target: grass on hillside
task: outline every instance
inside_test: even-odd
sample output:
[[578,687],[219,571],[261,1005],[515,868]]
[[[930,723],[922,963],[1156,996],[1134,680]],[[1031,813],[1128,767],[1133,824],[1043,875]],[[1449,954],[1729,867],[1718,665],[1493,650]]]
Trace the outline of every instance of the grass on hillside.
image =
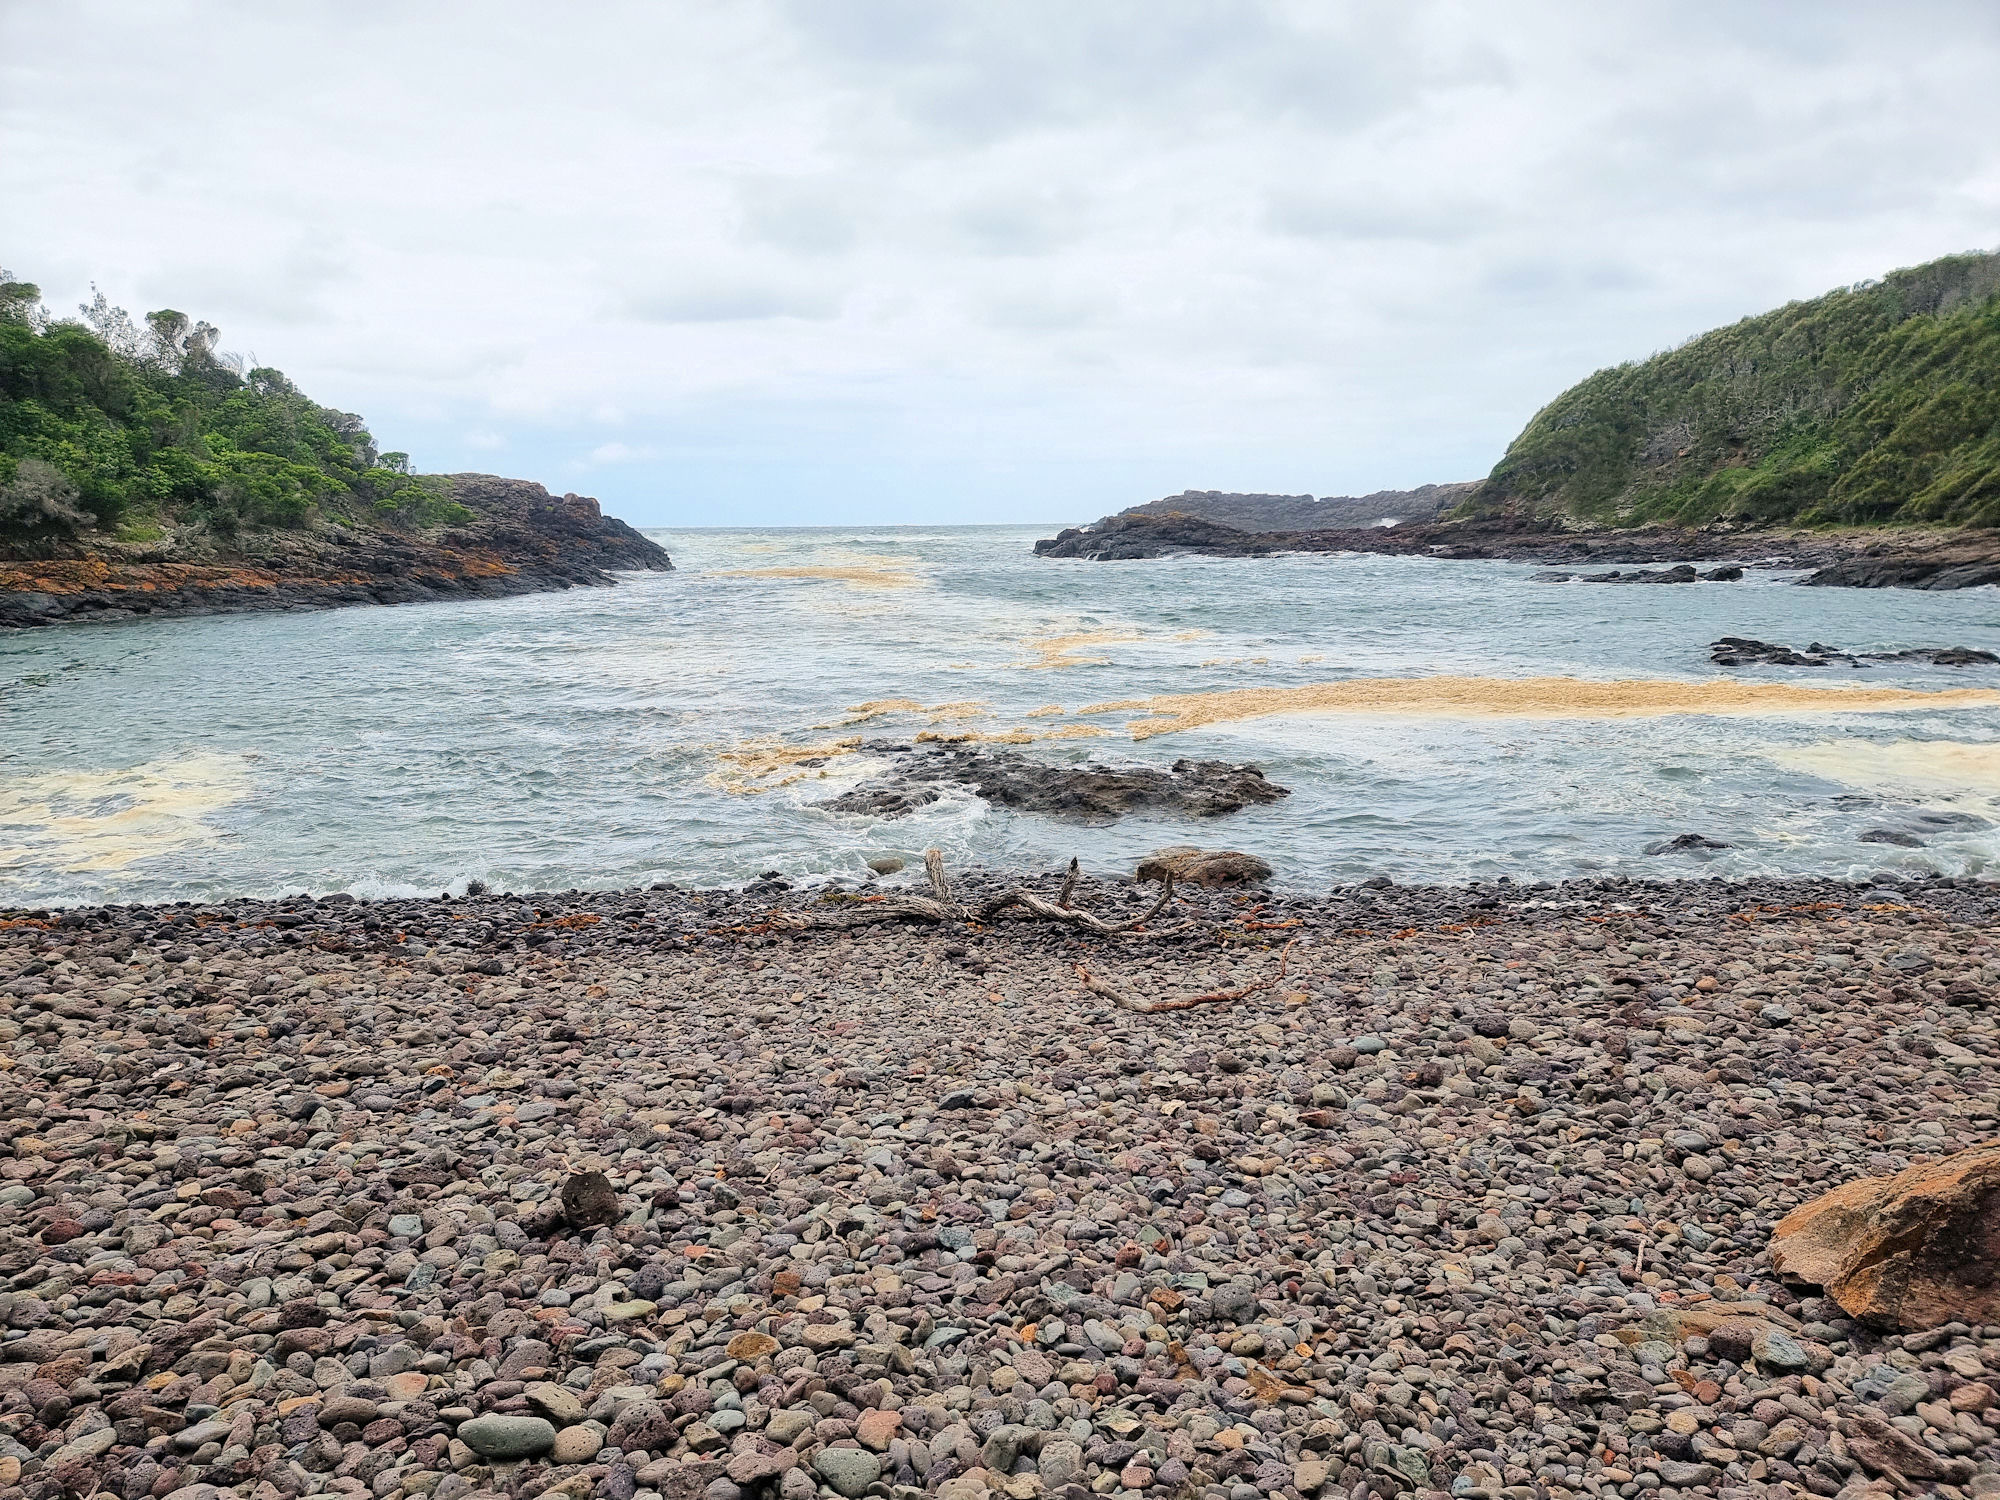
[[1653,358],[1600,371],[1557,397],[1518,436],[1468,509],[1559,508],[1593,523],[1870,525],[1927,523],[2000,525],[2000,253],[1952,256],[1714,330]]

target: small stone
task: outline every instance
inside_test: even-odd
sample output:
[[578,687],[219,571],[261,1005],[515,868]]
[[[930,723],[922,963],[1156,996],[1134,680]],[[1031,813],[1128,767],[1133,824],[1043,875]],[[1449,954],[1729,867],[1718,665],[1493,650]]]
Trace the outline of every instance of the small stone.
[[767,1334],[748,1330],[731,1338],[726,1347],[728,1358],[748,1362],[775,1353],[780,1346],[778,1340]]
[[459,1425],[456,1436],[480,1457],[501,1461],[509,1461],[536,1457],[551,1450],[557,1435],[555,1427],[544,1418],[489,1413]]
[[322,1427],[330,1428],[343,1423],[352,1423],[358,1426],[366,1426],[380,1415],[380,1407],[374,1400],[344,1395],[337,1395],[325,1399],[320,1406],[319,1420]]
[[582,1464],[592,1460],[604,1445],[604,1439],[596,1429],[583,1425],[566,1426],[556,1433],[550,1453],[551,1461],[560,1464]]
[[817,1418],[817,1413],[795,1409],[783,1409],[771,1413],[767,1421],[766,1434],[775,1442],[788,1445],[795,1442],[798,1437],[812,1428]]
[[1053,1490],[1069,1484],[1083,1482],[1087,1473],[1083,1449],[1078,1443],[1066,1438],[1043,1441],[1037,1463],[1038,1471],[1046,1487]]
[[544,1381],[527,1385],[522,1393],[527,1400],[555,1422],[567,1425],[581,1421],[585,1411],[584,1404],[577,1394],[566,1386]]
[[862,1449],[824,1448],[813,1458],[813,1467],[823,1480],[839,1494],[853,1500],[865,1493],[867,1489],[881,1474],[881,1460],[873,1453]]
[[1226,1283],[1212,1292],[1209,1299],[1211,1312],[1219,1319],[1240,1323],[1258,1316],[1259,1308],[1254,1287],[1247,1281],[1238,1280]]
[[862,1412],[856,1422],[855,1436],[865,1447],[877,1452],[885,1452],[896,1435],[901,1423],[900,1411],[872,1408]]
[[563,1184],[560,1197],[564,1214],[571,1224],[583,1227],[612,1224],[621,1216],[622,1210],[618,1193],[604,1173],[596,1171],[570,1173]]
[[808,1348],[818,1351],[847,1348],[857,1342],[859,1336],[849,1324],[837,1324],[808,1325],[801,1334],[802,1341]]
[[1781,1370],[1796,1371],[1808,1369],[1812,1362],[1811,1355],[1801,1343],[1780,1329],[1768,1325],[1761,1328],[1752,1345],[1752,1353],[1760,1365]]

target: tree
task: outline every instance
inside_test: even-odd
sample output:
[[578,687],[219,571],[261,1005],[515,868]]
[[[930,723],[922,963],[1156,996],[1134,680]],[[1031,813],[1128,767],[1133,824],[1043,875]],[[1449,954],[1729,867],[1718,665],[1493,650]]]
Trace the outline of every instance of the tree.
[[146,341],[139,333],[125,309],[109,304],[101,290],[92,283],[93,301],[78,306],[84,321],[113,352],[129,359],[139,359],[145,351]]
[[19,460],[10,479],[0,486],[0,536],[31,541],[69,535],[89,525],[91,518],[78,504],[78,489],[61,471],[50,464],[33,458]]
[[40,303],[40,288],[32,283],[17,280],[4,267],[0,267],[0,321],[25,324],[39,333],[46,329],[47,315]]

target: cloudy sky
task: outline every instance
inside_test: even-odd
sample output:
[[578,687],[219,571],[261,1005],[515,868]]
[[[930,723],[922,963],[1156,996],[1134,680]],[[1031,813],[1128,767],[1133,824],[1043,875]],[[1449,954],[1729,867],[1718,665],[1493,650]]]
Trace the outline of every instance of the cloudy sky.
[[2000,246],[2000,12],[1990,1],[1875,3],[1193,3],[1053,0],[745,0],[586,4],[0,0],[0,262],[66,312],[96,283],[135,313],[168,304],[221,325],[224,345],[283,368],[322,402],[364,413],[380,439],[430,470],[490,469],[600,496],[614,513],[652,524],[1076,521],[1187,487],[1344,494],[1482,475],[1533,411],[1579,376],[1745,314],[1955,250]]

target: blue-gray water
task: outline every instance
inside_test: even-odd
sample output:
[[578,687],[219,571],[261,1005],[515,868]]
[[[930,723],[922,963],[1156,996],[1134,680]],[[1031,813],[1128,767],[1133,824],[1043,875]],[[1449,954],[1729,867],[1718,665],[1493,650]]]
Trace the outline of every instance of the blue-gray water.
[[[1384,873],[1411,881],[1511,875],[1982,871],[1999,852],[2000,712],[1988,707],[1867,714],[1589,719],[1277,715],[1131,741],[1125,711],[1078,717],[1077,708],[1110,700],[1379,677],[1747,679],[1928,688],[2000,685],[2000,669],[1718,670],[1705,649],[1721,633],[1867,649],[1954,644],[2000,649],[2000,594],[1800,589],[1770,574],[1734,586],[1614,587],[1534,584],[1529,566],[1353,556],[1096,564],[1034,560],[1031,528],[845,528],[825,530],[657,532],[680,570],[596,589],[499,601],[105,624],[0,636],[0,903],[17,905],[343,890],[364,894],[435,892],[475,878],[515,891],[860,872],[867,857],[942,846],[954,862],[1037,868],[1077,855],[1108,871],[1165,842],[1224,844],[1264,854],[1294,888]],[[1101,829],[1009,812],[958,794],[897,823],[827,812],[815,804],[882,769],[854,753],[803,766],[761,750],[833,745],[851,736],[1077,728],[1110,733],[1027,745],[1028,755],[1162,764],[1182,756],[1255,760],[1294,796],[1216,823],[1140,815]],[[1709,860],[1642,854],[1648,843],[1693,830],[1735,845]],[[857,704],[887,699],[972,707],[843,723]],[[1870,828],[1913,832],[1922,850],[1856,842]],[[1037,640],[1105,636],[1063,654]],[[772,576],[784,569],[835,569],[836,576]]]

